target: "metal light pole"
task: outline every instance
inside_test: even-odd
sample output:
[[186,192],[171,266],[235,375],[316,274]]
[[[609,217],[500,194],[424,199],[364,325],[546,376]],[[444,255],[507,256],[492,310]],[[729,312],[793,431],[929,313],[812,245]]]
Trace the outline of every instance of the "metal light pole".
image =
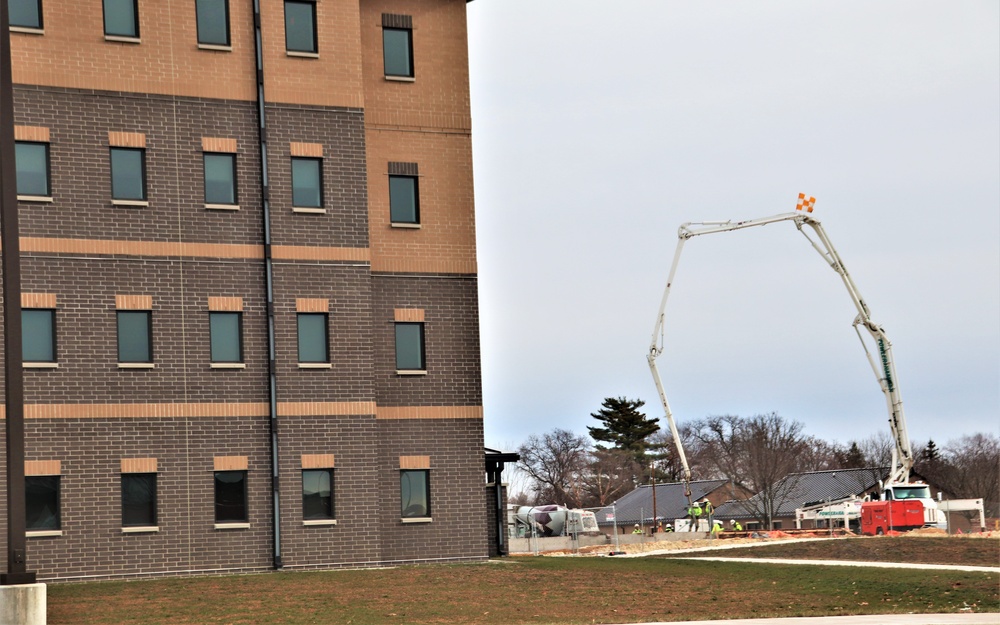
[[0,575],[0,585],[35,584],[35,572],[26,571],[26,543],[24,417],[23,371],[18,214],[16,184],[13,95],[8,6],[4,0],[0,5],[0,234],[3,280],[4,365],[5,369],[7,512],[7,572]]

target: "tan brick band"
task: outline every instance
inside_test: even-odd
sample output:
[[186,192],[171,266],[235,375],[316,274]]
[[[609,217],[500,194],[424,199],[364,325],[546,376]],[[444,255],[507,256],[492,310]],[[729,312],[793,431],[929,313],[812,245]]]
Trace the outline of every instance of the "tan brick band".
[[380,258],[376,255],[372,261],[371,267],[373,272],[425,273],[457,274],[472,275],[477,274],[477,263],[473,261],[458,261],[430,259],[425,260],[415,259],[404,259]]
[[108,136],[109,145],[113,147],[121,147],[146,148],[146,137],[144,133],[122,132],[109,131]]
[[[258,403],[171,403],[149,404],[29,404],[24,406],[24,415],[26,419],[59,419],[63,418],[82,419],[188,418],[245,417],[267,417],[269,413],[268,403],[264,402]],[[4,406],[0,406],[0,417],[5,418],[6,411]]]
[[120,460],[120,473],[156,473],[158,469],[157,458],[129,458]]
[[371,251],[367,248],[345,248],[278,245],[280,246],[272,246],[272,258],[276,260],[303,260],[326,261],[359,262],[367,263],[371,261]]
[[53,309],[57,307],[57,294],[49,293],[21,293],[21,307],[29,309]]
[[[21,237],[20,242],[21,252],[75,254],[207,258],[225,258],[263,260],[263,246],[257,245],[222,244],[177,242],[159,242]],[[369,248],[347,248],[296,246],[272,246],[272,257],[277,260],[304,260],[313,261],[370,262],[371,254]]]
[[132,295],[116,294],[115,299],[116,309],[121,310],[150,310],[153,308],[152,303],[152,296],[148,295]]
[[236,312],[243,311],[244,306],[242,297],[210,297],[208,299],[208,307],[209,311],[225,311]]
[[331,469],[335,467],[333,454],[303,454],[301,457],[301,469]]
[[404,406],[394,407],[378,406],[375,418],[382,420],[427,419],[483,419],[483,406]]
[[21,252],[56,253],[90,255],[110,255],[178,257],[254,259],[263,259],[263,247],[259,245],[220,244],[173,242],[154,242],[111,240],[71,239],[21,237],[20,242]]
[[217,456],[213,458],[213,469],[217,471],[248,470],[248,456]]
[[205,152],[228,153],[237,153],[237,139],[220,138],[202,137],[202,150]]
[[24,126],[15,126],[14,132],[16,141],[25,141],[50,143],[50,129],[46,127]]
[[322,144],[312,143],[290,142],[290,155],[300,157],[323,157],[324,148]]
[[430,469],[430,456],[399,456],[399,469]]
[[61,475],[61,460],[46,460],[44,461],[25,461],[25,465],[24,470],[25,476],[56,476]]
[[376,404],[372,402],[279,402],[277,408],[279,417],[294,416],[337,416],[372,415],[376,414]]
[[424,309],[394,309],[394,321],[401,322],[424,322]]
[[[269,416],[269,405],[265,402],[253,403],[164,403],[142,404],[27,404],[24,408],[24,416],[28,419],[126,419],[149,418],[241,418]],[[279,402],[277,407],[279,417],[308,416],[355,416],[374,415],[378,419],[483,419],[483,406],[378,406],[373,402]],[[5,418],[6,411],[4,406],[0,405],[0,418]]]
[[300,313],[324,313],[329,311],[329,300],[324,298],[296,298],[296,311]]

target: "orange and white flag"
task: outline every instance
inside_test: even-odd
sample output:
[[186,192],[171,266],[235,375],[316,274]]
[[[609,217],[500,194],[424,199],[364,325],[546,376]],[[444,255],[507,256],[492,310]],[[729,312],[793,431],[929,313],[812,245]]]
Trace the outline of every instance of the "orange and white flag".
[[802,193],[798,193],[798,203],[796,207],[796,210],[800,211],[804,209],[809,213],[813,212],[814,206],[816,199],[813,197],[809,197]]

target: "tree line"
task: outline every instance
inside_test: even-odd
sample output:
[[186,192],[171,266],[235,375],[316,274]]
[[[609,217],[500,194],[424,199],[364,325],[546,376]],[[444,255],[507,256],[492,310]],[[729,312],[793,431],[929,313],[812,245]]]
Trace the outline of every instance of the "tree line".
[[[562,504],[571,507],[596,507],[610,504],[642,484],[682,481],[683,468],[669,429],[661,429],[657,418],[649,418],[641,411],[644,401],[610,396],[592,416],[599,424],[587,427],[589,436],[558,428],[543,434],[529,436],[517,450],[521,458],[518,465],[524,476],[523,482],[510,486],[509,502],[524,505]],[[756,495],[766,508],[776,507],[788,493],[779,492],[790,484],[781,480],[790,474],[827,470],[889,467],[894,444],[888,431],[844,443],[830,442],[805,433],[803,424],[772,413],[743,417],[732,415],[713,416],[678,424],[678,431],[694,480],[725,479],[745,496]],[[953,439],[940,447],[934,440],[914,444],[915,472],[957,498],[984,498],[987,516],[1000,517],[1000,438],[994,433],[978,433]]]

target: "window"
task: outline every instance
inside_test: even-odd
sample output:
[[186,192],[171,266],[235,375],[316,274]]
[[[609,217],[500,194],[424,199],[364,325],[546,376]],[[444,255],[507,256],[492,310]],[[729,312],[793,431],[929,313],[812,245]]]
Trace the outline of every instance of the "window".
[[401,517],[406,518],[422,518],[431,516],[430,503],[429,470],[401,470]]
[[297,313],[298,345],[298,363],[329,363],[327,327],[327,313]]
[[285,16],[286,51],[294,53],[303,53],[314,54],[318,52],[316,26],[316,5],[315,1],[290,0],[284,0]]
[[105,35],[115,37],[139,38],[138,4],[138,0],[103,0]]
[[151,311],[123,311],[119,310],[117,317],[118,363],[152,363],[152,326]]
[[243,362],[242,343],[242,314],[238,312],[210,312],[210,327],[211,359],[212,363],[238,363]]
[[156,511],[157,490],[155,473],[131,473],[129,474],[121,474],[122,527],[153,527],[157,526]]
[[387,76],[412,78],[414,76],[412,54],[412,30],[402,28],[383,28],[384,73]]
[[292,207],[307,208],[319,208],[323,206],[322,197],[322,174],[321,159],[315,158],[292,157]]
[[410,176],[389,175],[390,197],[390,219],[392,223],[413,224],[419,224],[418,184],[416,176]]
[[214,475],[215,483],[215,523],[245,523],[249,521],[247,506],[247,471],[216,471]]
[[60,508],[60,476],[25,476],[26,531],[48,531],[61,529]]
[[17,141],[15,145],[16,177],[17,194],[23,196],[34,196],[47,197],[51,196],[50,183],[50,168],[49,147],[48,143],[21,142]]
[[41,0],[8,0],[9,25],[12,27],[39,29],[43,29]]
[[333,469],[310,469],[302,471],[303,520],[334,520],[333,477]]
[[145,150],[141,148],[129,148],[111,147],[111,154],[112,196],[113,200],[140,201],[146,201],[145,169]]
[[203,157],[204,161],[204,173],[205,203],[220,205],[237,205],[235,154],[213,153],[205,153]]
[[424,328],[423,323],[404,323],[396,322],[395,327],[396,370],[411,370],[418,371],[426,369],[424,349]]
[[229,15],[228,0],[196,0],[196,15],[198,39],[198,44],[217,46],[230,46]]
[[52,363],[56,362],[55,310],[45,309],[22,309],[22,353],[24,362],[43,362]]

